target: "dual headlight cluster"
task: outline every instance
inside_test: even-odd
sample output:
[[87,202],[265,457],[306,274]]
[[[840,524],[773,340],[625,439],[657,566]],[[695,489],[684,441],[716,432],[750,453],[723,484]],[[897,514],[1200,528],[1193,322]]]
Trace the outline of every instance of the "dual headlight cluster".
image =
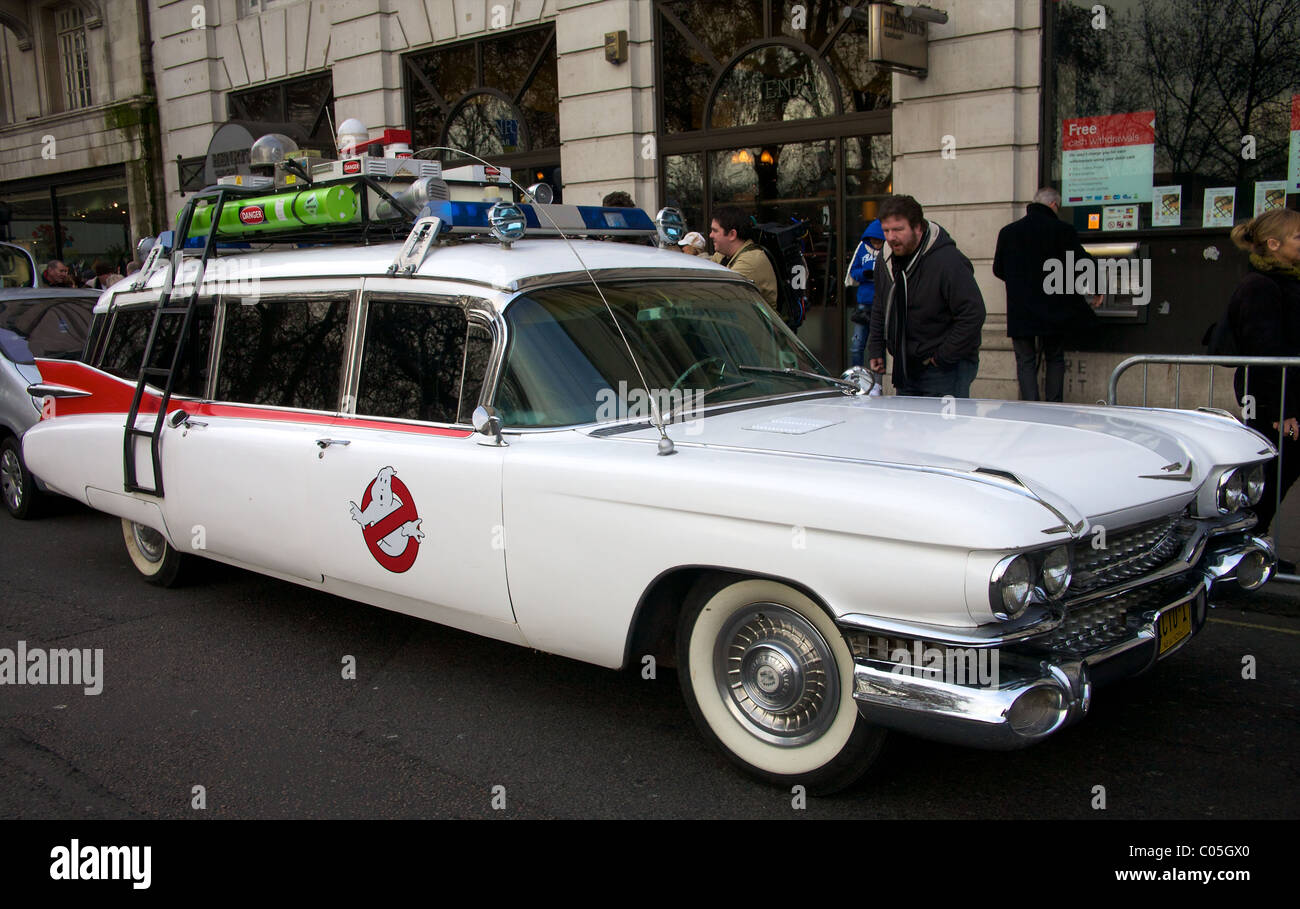
[[1257,464],[1239,467],[1225,472],[1219,479],[1217,491],[1217,507],[1221,513],[1228,514],[1238,511],[1246,507],[1257,505],[1263,495],[1265,478],[1264,465]]
[[1034,599],[1058,600],[1068,589],[1072,576],[1072,550],[1066,543],[1051,549],[1016,554],[1005,558],[995,567],[990,583],[990,603],[995,616],[1005,622],[1019,617]]

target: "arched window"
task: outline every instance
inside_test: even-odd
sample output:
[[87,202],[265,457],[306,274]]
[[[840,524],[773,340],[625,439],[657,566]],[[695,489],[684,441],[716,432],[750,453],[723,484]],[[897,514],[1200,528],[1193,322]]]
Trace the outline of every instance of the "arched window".
[[712,95],[708,125],[714,129],[827,117],[841,113],[832,76],[805,51],[785,43],[775,43],[750,49],[739,56],[722,75]]

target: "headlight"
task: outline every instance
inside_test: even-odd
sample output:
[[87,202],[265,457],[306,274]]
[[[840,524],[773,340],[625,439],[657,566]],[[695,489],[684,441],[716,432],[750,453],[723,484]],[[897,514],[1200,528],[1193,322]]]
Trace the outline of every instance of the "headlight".
[[1059,546],[1048,553],[1043,562],[1042,577],[1044,589],[1049,596],[1055,598],[1065,591],[1071,581],[1072,571],[1069,546]]
[[1264,465],[1258,464],[1248,469],[1245,479],[1245,494],[1249,505],[1253,506],[1259,503],[1263,496],[1265,479],[1265,470]]
[[1227,472],[1221,476],[1218,486],[1217,503],[1219,510],[1226,514],[1238,511],[1246,504],[1245,482],[1241,467]]
[[991,582],[991,604],[996,617],[1003,620],[1012,620],[1022,614],[1028,604],[1033,588],[1034,571],[1030,559],[1022,554],[1006,558],[995,568]]

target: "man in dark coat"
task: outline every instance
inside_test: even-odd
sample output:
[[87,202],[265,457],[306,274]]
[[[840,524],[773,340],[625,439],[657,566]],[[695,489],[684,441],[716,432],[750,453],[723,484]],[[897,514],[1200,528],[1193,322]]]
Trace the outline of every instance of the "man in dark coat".
[[[1039,361],[1046,361],[1045,401],[1062,402],[1065,372],[1064,353],[1067,338],[1086,330],[1095,318],[1088,304],[1100,305],[1100,295],[1090,301],[1072,292],[1074,275],[1067,270],[1067,253],[1072,252],[1074,261],[1093,258],[1081,247],[1075,228],[1059,218],[1060,194],[1049,186],[1037,191],[1025,217],[1006,226],[999,232],[992,269],[995,276],[1006,282],[1008,335],[1013,341],[1021,400],[1040,401],[1038,390]],[[1051,293],[1044,284],[1050,267],[1065,271],[1064,293]]]
[[892,376],[895,389],[899,395],[967,397],[978,368],[978,356],[986,309],[970,263],[943,227],[924,219],[921,206],[912,196],[898,195],[885,199],[876,211],[887,243],[875,268],[876,286],[867,349],[871,371],[884,373],[886,350],[894,357]]

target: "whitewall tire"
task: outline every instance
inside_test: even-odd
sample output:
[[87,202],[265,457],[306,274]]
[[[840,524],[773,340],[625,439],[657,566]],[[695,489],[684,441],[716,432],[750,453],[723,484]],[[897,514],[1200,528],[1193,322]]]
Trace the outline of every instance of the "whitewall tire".
[[787,585],[772,580],[711,577],[699,582],[684,606],[678,633],[678,672],[687,705],[700,728],[727,756],[750,774],[781,785],[804,784],[813,795],[834,792],[855,782],[871,766],[883,743],[886,731],[863,720],[852,695],[853,660],[848,645],[826,611],[805,595]]
[[147,583],[170,588],[180,583],[189,558],[177,551],[160,532],[149,527],[135,523],[124,518],[121,523],[127,551],[134,565]]

